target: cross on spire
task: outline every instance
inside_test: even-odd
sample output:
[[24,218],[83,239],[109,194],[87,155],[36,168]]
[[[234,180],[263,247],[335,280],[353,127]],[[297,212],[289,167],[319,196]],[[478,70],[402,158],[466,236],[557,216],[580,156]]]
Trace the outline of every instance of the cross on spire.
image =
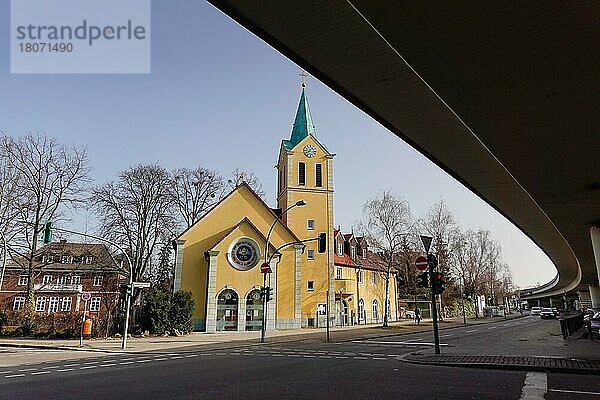
[[302,79],[302,84],[301,84],[304,89],[306,86],[306,78],[309,76],[307,72],[303,70],[299,73],[299,75]]

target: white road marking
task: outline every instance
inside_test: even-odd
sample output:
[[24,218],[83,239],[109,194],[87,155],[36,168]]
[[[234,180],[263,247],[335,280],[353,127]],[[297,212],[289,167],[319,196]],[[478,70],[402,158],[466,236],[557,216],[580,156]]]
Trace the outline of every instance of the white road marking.
[[[131,361],[126,361],[128,362],[120,362],[119,365],[125,365],[132,364],[135,362]],[[167,359],[162,359],[165,360]]]
[[283,357],[283,355],[281,354],[272,354],[273,357]]
[[41,371],[37,372],[31,372],[31,375],[49,374],[52,372],[50,371]]
[[335,356],[336,359],[346,359],[349,357],[345,356]]
[[488,327],[487,330],[491,330],[495,328],[493,327]]
[[387,358],[378,357],[374,357],[371,359],[376,360],[387,360]]
[[23,369],[17,370],[20,372],[35,371],[38,369],[36,368],[29,368],[27,369]]
[[319,358],[327,358],[329,359],[334,358],[332,356],[320,355]]
[[304,358],[314,358],[317,356],[313,355],[303,355]]
[[199,355],[195,354],[189,354],[191,355],[186,355],[185,358],[197,357]]
[[105,363],[107,364],[102,364],[99,366],[104,367],[114,366],[117,364],[115,363]]
[[92,365],[88,366],[80,367],[80,370],[87,369],[96,368],[99,366],[95,365]]
[[596,395],[600,395],[600,392],[594,392],[580,391],[570,390],[552,389],[548,389],[549,392],[555,392],[570,393],[577,394]]
[[24,374],[15,374],[13,375],[6,375],[5,378],[7,378],[22,377],[26,375]]
[[185,357],[182,356],[175,356],[173,357],[169,358],[171,359],[181,359]]
[[137,360],[136,362],[138,363],[142,363],[149,362],[152,360],[146,359],[142,360]]
[[447,334],[443,335],[440,335],[440,337],[450,337],[455,335],[453,334]]
[[367,357],[360,357],[356,356],[358,357],[353,357],[353,359],[366,360],[369,358]]
[[464,332],[466,333],[470,333],[479,331],[476,329],[472,330],[468,330]]
[[546,373],[540,372],[527,372],[521,394],[520,400],[543,400],[545,394],[547,390],[547,377]]
[[64,365],[64,367],[69,367],[78,366],[81,364],[68,364]]
[[56,369],[62,367],[60,366],[50,366],[46,367],[46,369]]
[[67,368],[65,369],[58,369],[54,372],[65,372],[72,371],[75,369],[71,368]]

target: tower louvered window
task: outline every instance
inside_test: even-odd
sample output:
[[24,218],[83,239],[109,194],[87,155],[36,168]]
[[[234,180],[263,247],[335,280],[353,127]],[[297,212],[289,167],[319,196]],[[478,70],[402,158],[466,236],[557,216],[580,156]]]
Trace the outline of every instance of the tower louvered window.
[[315,169],[316,176],[315,177],[315,186],[318,187],[322,187],[322,165],[320,164],[316,164]]
[[306,183],[306,166],[304,162],[300,162],[299,165],[299,185],[304,186]]

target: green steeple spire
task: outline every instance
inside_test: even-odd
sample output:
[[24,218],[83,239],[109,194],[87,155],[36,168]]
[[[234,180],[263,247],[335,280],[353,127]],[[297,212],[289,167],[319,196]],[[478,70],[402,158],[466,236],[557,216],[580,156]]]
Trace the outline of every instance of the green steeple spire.
[[294,123],[290,141],[289,142],[292,148],[295,146],[307,136],[309,135],[317,136],[310,112],[308,100],[305,92],[305,88],[303,83],[301,96]]

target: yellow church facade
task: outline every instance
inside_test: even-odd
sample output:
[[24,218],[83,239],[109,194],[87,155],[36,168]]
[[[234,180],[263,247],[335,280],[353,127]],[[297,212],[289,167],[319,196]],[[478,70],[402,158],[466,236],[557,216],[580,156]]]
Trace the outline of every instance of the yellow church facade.
[[[190,290],[195,300],[194,318],[197,330],[209,332],[259,330],[262,325],[264,296],[260,294],[264,279],[272,291],[272,300],[267,302],[266,329],[296,329],[309,326],[324,326],[327,305],[331,323],[343,324],[377,322],[385,308],[374,309],[372,295],[359,298],[360,291],[340,290],[340,286],[360,288],[357,282],[366,262],[335,266],[341,255],[336,254],[337,233],[334,229],[333,198],[333,154],[317,138],[304,88],[303,88],[290,139],[281,141],[277,163],[277,208],[270,208],[245,182],[238,186],[176,239],[174,290]],[[317,237],[326,233],[327,242],[323,252],[319,252]],[[391,290],[389,311],[390,321],[395,319],[395,302]],[[262,274],[260,265],[269,260],[270,273]],[[339,277],[339,267],[347,271],[344,278]],[[390,282],[390,288],[395,288],[395,274]],[[376,286],[380,289],[386,279],[380,279]],[[369,293],[379,291],[370,286]],[[375,318],[366,318],[375,311]]]

